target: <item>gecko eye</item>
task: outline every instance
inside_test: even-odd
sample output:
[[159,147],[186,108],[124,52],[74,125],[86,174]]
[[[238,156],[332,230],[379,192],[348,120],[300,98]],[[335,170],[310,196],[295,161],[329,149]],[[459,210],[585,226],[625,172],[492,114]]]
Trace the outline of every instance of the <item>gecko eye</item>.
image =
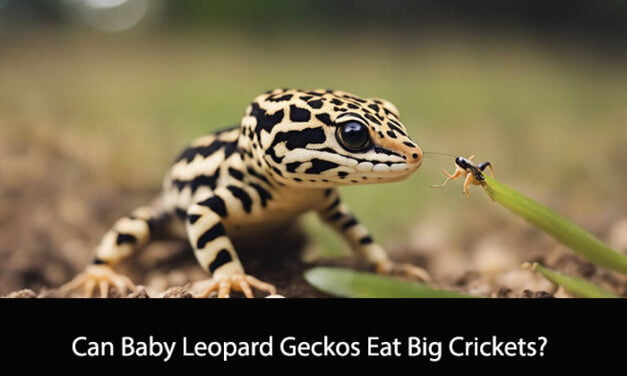
[[338,126],[337,137],[341,145],[349,151],[359,151],[364,149],[370,145],[370,139],[368,129],[362,124],[356,121],[349,121]]

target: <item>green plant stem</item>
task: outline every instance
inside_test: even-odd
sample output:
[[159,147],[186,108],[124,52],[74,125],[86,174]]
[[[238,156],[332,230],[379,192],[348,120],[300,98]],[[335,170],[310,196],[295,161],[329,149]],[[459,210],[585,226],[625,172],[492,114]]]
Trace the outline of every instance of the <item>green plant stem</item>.
[[351,269],[335,267],[315,267],[305,272],[305,279],[312,285],[322,291],[337,296],[355,298],[469,298],[474,297],[454,291],[434,289],[424,284],[401,281],[390,277],[382,276],[370,273],[358,272]]
[[562,286],[571,293],[576,296],[586,298],[618,298],[615,295],[585,280],[576,277],[568,276],[545,267],[536,263],[531,264],[525,263],[522,267],[537,271],[550,281],[558,285]]
[[620,253],[607,246],[597,238],[558,213],[519,193],[510,187],[498,181],[492,177],[486,175],[484,189],[492,199],[525,219],[553,237],[559,242],[588,259],[599,265],[627,274],[627,256]]

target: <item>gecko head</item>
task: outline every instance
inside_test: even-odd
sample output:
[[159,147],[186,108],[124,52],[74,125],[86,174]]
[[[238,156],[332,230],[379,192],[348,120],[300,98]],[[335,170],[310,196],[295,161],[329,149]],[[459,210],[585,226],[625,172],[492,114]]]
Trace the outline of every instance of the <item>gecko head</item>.
[[423,151],[409,136],[399,117],[399,112],[393,104],[383,99],[375,98],[364,99],[346,92],[320,89],[312,91],[277,89],[256,98],[249,107],[242,123],[244,139],[248,138],[255,154],[264,161],[269,173],[284,184],[312,187],[389,182],[404,179],[422,164]]

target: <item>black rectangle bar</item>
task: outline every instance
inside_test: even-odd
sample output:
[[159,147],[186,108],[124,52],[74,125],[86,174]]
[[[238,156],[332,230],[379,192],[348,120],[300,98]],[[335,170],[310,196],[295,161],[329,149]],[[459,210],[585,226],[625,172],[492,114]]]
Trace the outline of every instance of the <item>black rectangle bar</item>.
[[379,363],[434,368],[471,365],[489,366],[504,365],[537,367],[548,362],[580,366],[585,363],[605,366],[621,362],[626,351],[624,318],[627,311],[627,300],[525,299],[393,300],[368,300],[332,299],[310,300],[276,299],[235,300],[199,299],[86,299],[64,300],[29,299],[22,300],[0,299],[3,327],[2,340],[2,358],[5,365],[14,362],[24,369],[41,365],[43,359],[77,365],[118,366],[130,364],[146,367],[169,367],[188,363],[204,367],[233,369],[239,365],[308,364],[336,361],[364,365]]

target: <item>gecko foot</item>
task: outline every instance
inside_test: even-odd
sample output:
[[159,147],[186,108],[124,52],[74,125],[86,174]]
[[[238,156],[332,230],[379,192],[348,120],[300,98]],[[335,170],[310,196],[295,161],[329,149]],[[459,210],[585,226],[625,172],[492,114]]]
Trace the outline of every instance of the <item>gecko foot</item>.
[[263,291],[267,291],[270,295],[276,295],[276,289],[274,285],[261,281],[252,276],[241,273],[236,273],[234,274],[210,279],[210,285],[204,289],[198,294],[194,295],[195,298],[208,298],[213,292],[217,292],[217,298],[229,298],[230,290],[241,291],[248,298],[254,298],[252,287]]
[[108,265],[89,265],[86,270],[78,275],[71,281],[61,286],[60,290],[65,293],[68,293],[82,288],[84,293],[84,297],[89,298],[93,297],[95,289],[98,288],[100,297],[104,299],[108,297],[110,287],[114,287],[121,296],[125,296],[129,292],[135,291],[136,287],[128,277],[117,273]]
[[387,260],[380,262],[376,264],[376,269],[377,273],[381,274],[394,275],[403,277],[408,278],[412,280],[417,280],[425,282],[429,282],[431,278],[430,274],[426,270],[422,268],[409,263],[398,263]]

